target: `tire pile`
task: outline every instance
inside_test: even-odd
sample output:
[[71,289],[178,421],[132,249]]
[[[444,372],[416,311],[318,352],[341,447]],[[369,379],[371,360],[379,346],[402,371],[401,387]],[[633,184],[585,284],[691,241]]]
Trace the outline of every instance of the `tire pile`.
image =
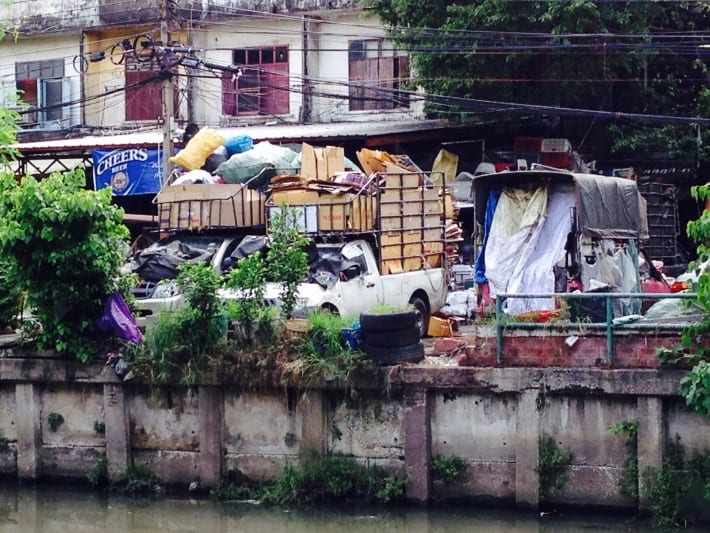
[[362,350],[375,362],[379,365],[393,365],[406,362],[418,362],[424,358],[424,347],[420,338],[420,330],[417,323],[418,315],[414,309],[400,312],[381,314],[373,314],[363,313],[360,317],[360,333],[362,341]]

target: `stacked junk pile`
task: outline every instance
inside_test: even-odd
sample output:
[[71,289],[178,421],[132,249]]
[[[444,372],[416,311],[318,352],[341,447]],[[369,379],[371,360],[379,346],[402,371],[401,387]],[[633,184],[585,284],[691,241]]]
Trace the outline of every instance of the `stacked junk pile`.
[[[293,147],[275,145],[268,142],[254,143],[247,135],[226,139],[207,126],[199,130],[171,160],[178,167],[155,198],[159,228],[162,234],[211,229],[248,229],[251,234],[269,234],[270,223],[285,205],[295,210],[297,228],[306,236],[323,243],[344,242],[369,236],[374,238],[377,263],[382,276],[437,270],[447,271],[458,261],[462,230],[458,222],[458,210],[445,180],[456,177],[450,163],[439,157],[431,172],[422,170],[410,157],[364,148],[357,152],[357,164],[346,158],[342,147],[315,147],[306,143]],[[374,314],[362,313],[364,346],[372,352],[373,359],[386,358],[392,351],[405,353],[410,361],[421,359],[424,354],[414,317],[405,312],[398,327],[406,334],[397,337],[408,340],[408,345],[389,346],[393,336],[382,331],[383,320]],[[440,304],[428,310],[435,313],[444,303],[446,285],[444,281]]]

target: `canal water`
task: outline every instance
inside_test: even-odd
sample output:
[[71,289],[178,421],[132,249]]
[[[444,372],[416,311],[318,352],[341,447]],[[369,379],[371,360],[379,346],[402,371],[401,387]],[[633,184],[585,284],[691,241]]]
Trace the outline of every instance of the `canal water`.
[[649,523],[631,516],[606,513],[584,514],[521,512],[469,506],[420,508],[410,507],[391,509],[378,508],[289,510],[246,503],[219,503],[204,499],[191,499],[164,497],[149,499],[135,499],[113,494],[100,494],[79,488],[56,485],[35,487],[0,486],[0,533],[88,533],[99,532],[122,533],[182,532],[219,533],[235,532],[252,533],[386,533],[392,532],[423,533],[451,532],[512,533],[636,532],[650,531]]

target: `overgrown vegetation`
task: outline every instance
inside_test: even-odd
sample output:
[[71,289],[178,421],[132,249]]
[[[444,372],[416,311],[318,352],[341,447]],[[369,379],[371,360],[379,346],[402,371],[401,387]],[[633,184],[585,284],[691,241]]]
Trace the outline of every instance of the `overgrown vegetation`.
[[633,498],[638,498],[639,494],[639,478],[637,445],[638,441],[638,421],[627,421],[615,425],[609,428],[609,431],[616,436],[624,436],[624,443],[627,450],[628,456],[625,462],[619,482],[619,486],[622,493]]
[[683,448],[676,436],[676,441],[669,444],[667,457],[660,468],[647,467],[643,473],[642,495],[649,504],[653,523],[658,527],[680,526],[700,519],[709,520],[710,516],[707,511],[710,506],[710,452],[706,451],[702,453],[695,451],[690,459],[686,460]]
[[274,212],[270,218],[271,241],[267,255],[269,278],[282,284],[282,290],[280,295],[282,302],[282,312],[286,318],[291,318],[297,302],[297,295],[298,285],[306,278],[308,266],[308,257],[305,251],[308,241],[298,230],[298,211],[283,204],[278,212]]
[[435,486],[442,487],[461,481],[466,473],[467,466],[463,458],[453,455],[437,455],[432,461],[431,469],[432,479]]
[[[675,350],[660,350],[658,356],[662,363],[675,363],[682,362],[692,365],[690,371],[680,381],[681,393],[689,407],[699,414],[710,418],[710,348],[706,342],[710,329],[710,211],[705,209],[699,219],[689,222],[687,228],[688,235],[698,243],[698,259],[689,266],[699,275],[692,287],[698,298],[692,303],[704,311],[699,322],[687,326],[682,332],[682,346]],[[710,185],[691,187],[691,193],[696,200],[704,204],[710,201]]]
[[553,490],[562,488],[568,479],[568,470],[573,458],[572,454],[569,450],[561,449],[553,438],[549,436],[543,436],[539,442],[539,461],[535,470],[539,476],[539,486],[541,499],[544,500],[548,498]]
[[56,432],[60,426],[65,422],[64,417],[60,413],[56,412],[50,412],[47,417],[48,424],[51,431]]
[[296,355],[293,359],[285,364],[283,371],[283,379],[287,382],[298,383],[302,386],[309,387],[318,383],[323,380],[339,382],[347,387],[352,385],[356,375],[374,371],[374,367],[372,361],[359,352],[351,350],[343,336],[342,332],[347,329],[348,324],[340,317],[326,311],[315,311],[309,317],[310,328],[306,335],[292,340]]
[[[683,332],[683,343],[685,347],[694,349],[694,366],[690,371],[681,381],[681,391],[688,405],[697,412],[710,418],[710,348],[703,343],[710,332],[710,267],[704,271],[700,271],[698,279],[693,288],[697,294],[697,303],[704,311],[702,318],[699,323],[687,327]],[[696,266],[710,260],[710,211],[705,209],[699,219],[688,223],[687,230],[689,236],[698,243],[698,258]],[[710,202],[710,185],[691,188],[691,192],[696,200],[703,203]]]
[[128,468],[122,480],[111,487],[121,493],[130,495],[149,494],[155,492],[160,485],[160,480],[156,474],[146,466],[142,465],[135,465]]
[[22,307],[22,301],[23,293],[17,279],[16,262],[14,258],[9,256],[2,256],[0,259],[0,333],[5,329],[13,329],[17,327],[17,318],[20,314]]
[[88,361],[96,352],[96,340],[103,337],[96,324],[107,298],[115,289],[128,237],[128,230],[122,223],[122,211],[111,203],[111,188],[95,191],[87,190],[83,169],[78,169],[41,180],[26,176],[20,184],[9,171],[0,174],[0,257],[12,258],[15,263],[10,266],[11,278],[26,295],[26,301],[43,328],[37,335],[38,348],[56,349],[61,354],[75,356],[82,361]]
[[[290,311],[264,304],[265,281],[289,279],[294,283],[305,278],[307,264],[303,238],[293,233],[292,225],[277,217],[272,228],[274,241],[278,243],[264,258],[259,252],[240,259],[223,281],[208,263],[184,264],[179,267],[177,283],[187,302],[187,306],[174,311],[160,312],[155,323],[147,327],[143,346],[127,346],[123,353],[131,361],[133,373],[138,379],[158,384],[179,383],[190,385],[200,382],[236,384],[248,390],[292,385],[307,388],[328,381],[338,382],[352,392],[357,376],[369,376],[375,368],[371,360],[353,349],[342,335],[348,324],[337,315],[316,310],[303,320],[308,322],[308,329],[295,335],[287,329],[283,314]],[[281,297],[284,306],[295,305],[297,285],[285,283]],[[218,298],[217,291],[223,282],[237,296],[224,302]],[[279,255],[270,253],[276,248],[280,250]]]
[[269,504],[288,506],[293,505],[308,505],[351,501],[375,503],[395,502],[403,499],[407,482],[404,478],[388,474],[383,468],[367,463],[362,465],[352,457],[339,454],[334,454],[323,457],[305,457],[298,466],[287,465],[282,472],[271,484],[255,484],[238,471],[229,473],[219,488],[212,492],[213,496],[220,499],[257,499]]
[[[493,107],[503,116],[530,114],[529,104],[559,108],[619,111],[626,113],[706,117],[709,92],[705,86],[706,64],[701,55],[669,53],[670,47],[649,47],[645,39],[655,40],[654,35],[705,30],[710,22],[710,9],[706,2],[506,2],[499,0],[481,0],[474,2],[454,2],[446,0],[366,0],[367,4],[390,29],[389,36],[398,48],[409,54],[413,79],[407,84],[409,72],[402,72],[401,88],[423,87],[429,96],[426,109],[429,116],[446,118],[455,122],[477,121]],[[693,124],[659,123],[600,118],[589,118],[589,128],[580,128],[577,139],[571,127],[562,129],[575,145],[587,140],[586,149],[597,148],[599,158],[613,153],[623,157],[643,158],[659,153],[687,161],[707,158],[710,132]],[[560,120],[546,113],[539,118],[538,127],[553,137],[559,132]],[[573,119],[579,125],[579,112]]]
[[92,486],[96,488],[102,488],[108,486],[108,463],[106,454],[104,453],[99,455],[97,462],[87,473],[87,479]]

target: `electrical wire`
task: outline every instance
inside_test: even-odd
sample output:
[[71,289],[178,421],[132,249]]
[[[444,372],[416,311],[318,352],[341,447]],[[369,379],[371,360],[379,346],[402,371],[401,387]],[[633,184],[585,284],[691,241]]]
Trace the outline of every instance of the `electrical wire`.
[[[495,110],[525,109],[529,111],[548,112],[555,110],[566,113],[610,113],[570,108],[559,108],[552,106],[534,106],[530,104],[522,104],[458,98],[439,95],[425,95],[425,99],[430,105],[447,106],[452,108],[471,109],[482,106]],[[234,12],[244,16],[250,16],[254,18],[266,18],[267,20],[282,19],[302,22],[302,16],[283,15],[240,9]],[[523,35],[527,38],[542,38],[549,39],[553,36],[545,34],[510,32],[468,32],[467,35],[475,35],[479,37],[494,38],[503,34],[512,35],[519,39]],[[564,79],[533,80],[521,78],[517,79],[502,78],[496,79],[492,78],[488,81],[500,83],[533,82],[555,83],[576,82],[589,82],[589,79]],[[692,120],[696,122],[700,120],[706,120],[698,117],[669,117],[661,115],[646,115],[619,113],[612,113],[614,117],[634,118],[650,117],[646,120],[669,119]],[[552,46],[547,44],[534,48],[548,53],[554,50],[562,50],[566,51],[599,46],[598,42],[593,44],[572,45],[564,44]],[[495,47],[481,48],[479,52],[500,53],[507,53],[521,50],[528,54],[532,45],[528,44],[495,49]],[[434,47],[421,49],[425,51],[447,53],[471,53],[471,50],[466,50],[459,46],[457,47]],[[609,34],[570,34],[565,36],[554,36],[556,38],[588,38],[592,37],[597,38],[603,37],[609,40]],[[367,85],[350,84],[341,84],[350,88],[357,88],[382,94],[387,91],[380,88],[374,88]],[[674,38],[685,37],[696,39],[704,39],[707,35],[694,33],[690,34],[683,34],[677,33]],[[353,100],[351,95],[321,93],[325,97],[334,97]],[[113,94],[108,92],[102,95],[98,95],[85,99],[86,102]],[[618,49],[631,50],[630,46],[619,42]],[[341,35],[329,32],[312,32],[320,36],[329,35]],[[623,37],[648,38],[647,34]],[[410,92],[409,96],[421,97],[420,93]],[[324,80],[309,80],[310,83],[324,83]],[[440,37],[442,33],[439,31],[428,34]],[[594,81],[612,82],[615,80],[599,79]],[[614,42],[611,46],[607,42],[606,49],[614,48]],[[635,82],[635,79],[621,80],[616,81]],[[379,100],[389,99],[392,95],[387,95]],[[46,109],[63,105],[56,104],[52,106],[47,106]],[[228,68],[224,66],[216,67],[213,63],[212,68]],[[303,34],[303,30],[295,31],[293,33]],[[647,44],[642,43],[646,50],[650,49]],[[321,50],[336,50],[342,51],[346,49],[325,49]],[[362,26],[372,30],[373,26]],[[675,50],[671,47],[666,47],[666,50]],[[399,95],[404,95],[404,91],[399,91]],[[592,116],[611,116],[608,114]],[[677,47],[676,51],[685,49]],[[65,105],[75,105],[76,102]],[[328,24],[335,24],[329,20]],[[342,23],[352,26],[350,23]],[[293,91],[293,87],[288,90]],[[621,36],[612,36],[618,38]]]

